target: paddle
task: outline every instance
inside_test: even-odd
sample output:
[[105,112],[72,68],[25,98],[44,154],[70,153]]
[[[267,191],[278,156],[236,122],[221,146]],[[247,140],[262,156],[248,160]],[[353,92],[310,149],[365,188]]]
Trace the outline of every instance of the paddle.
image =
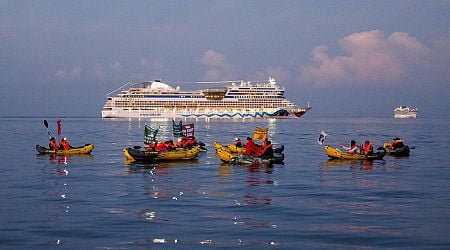
[[48,124],[47,120],[44,119],[44,126],[46,127],[49,138],[50,140],[51,136],[49,130]]

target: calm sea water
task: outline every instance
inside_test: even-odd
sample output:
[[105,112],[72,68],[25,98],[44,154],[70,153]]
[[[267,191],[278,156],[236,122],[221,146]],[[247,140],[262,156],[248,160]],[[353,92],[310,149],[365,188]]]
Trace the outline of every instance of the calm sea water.
[[[166,248],[194,249],[203,248],[248,248],[253,249],[346,248],[450,248],[450,175],[449,120],[412,119],[408,120],[384,119],[315,119],[306,117],[300,120],[260,121],[194,121],[196,137],[206,143],[209,151],[201,154],[196,161],[152,165],[130,164],[126,162],[121,150],[131,145],[142,145],[144,124],[160,126],[159,139],[171,138],[171,121],[129,120],[104,120],[97,118],[63,118],[63,135],[68,137],[72,145],[96,144],[91,156],[50,157],[36,155],[35,144],[47,145],[48,137],[42,118],[0,118],[0,139],[3,146],[0,173],[0,248],[9,249],[53,248],[74,249],[109,248],[113,249]],[[269,127],[269,136],[273,142],[285,145],[285,164],[271,166],[232,166],[222,163],[215,157],[212,143],[216,140],[222,143],[230,142],[237,136],[244,138],[252,133],[255,126]],[[329,144],[348,144],[351,139],[359,141],[369,139],[377,146],[398,136],[404,139],[409,146],[415,147],[408,158],[385,157],[385,160],[371,163],[328,160],[322,148],[316,141],[322,129],[330,135]],[[56,119],[48,119],[52,136],[56,133]]]

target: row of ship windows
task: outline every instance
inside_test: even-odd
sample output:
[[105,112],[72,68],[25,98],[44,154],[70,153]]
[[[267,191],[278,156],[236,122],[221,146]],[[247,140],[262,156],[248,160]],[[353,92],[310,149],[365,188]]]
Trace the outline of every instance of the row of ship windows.
[[[224,98],[241,98],[245,99],[260,98],[284,98],[282,93],[265,94],[261,93],[247,93],[249,94],[243,93],[236,93],[231,96],[224,96]],[[124,95],[123,98],[205,98],[205,96],[201,95]]]
[[119,104],[126,105],[130,104],[135,105],[162,105],[169,104],[183,106],[195,106],[202,105],[207,106],[214,105],[227,106],[234,105],[238,106],[244,104],[259,104],[263,103],[276,104],[282,104],[290,103],[283,100],[248,100],[244,100],[246,101],[238,102],[233,102],[211,101],[205,101],[193,102],[171,101],[115,101],[116,106],[117,105]]

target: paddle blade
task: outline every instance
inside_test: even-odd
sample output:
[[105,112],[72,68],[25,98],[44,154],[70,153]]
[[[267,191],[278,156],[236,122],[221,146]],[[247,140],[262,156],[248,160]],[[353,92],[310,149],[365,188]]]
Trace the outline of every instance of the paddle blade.
[[44,120],[44,124],[46,128],[48,128],[48,124],[47,120]]

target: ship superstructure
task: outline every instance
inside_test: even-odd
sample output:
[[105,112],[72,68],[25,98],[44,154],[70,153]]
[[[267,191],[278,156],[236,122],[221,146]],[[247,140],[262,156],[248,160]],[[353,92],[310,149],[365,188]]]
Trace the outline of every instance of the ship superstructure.
[[312,107],[298,107],[284,97],[285,89],[277,85],[275,79],[269,77],[269,80],[264,82],[250,82],[246,81],[234,82],[226,82],[228,85],[216,88],[207,88],[199,90],[183,91],[178,87],[174,88],[169,85],[158,80],[135,83],[128,83],[112,93],[108,94],[107,101],[101,112],[103,118],[151,118],[155,117],[172,118],[265,118],[269,117],[276,118],[298,118],[305,114]]
[[402,106],[400,106],[394,109],[394,118],[416,118],[418,109],[414,107]]

